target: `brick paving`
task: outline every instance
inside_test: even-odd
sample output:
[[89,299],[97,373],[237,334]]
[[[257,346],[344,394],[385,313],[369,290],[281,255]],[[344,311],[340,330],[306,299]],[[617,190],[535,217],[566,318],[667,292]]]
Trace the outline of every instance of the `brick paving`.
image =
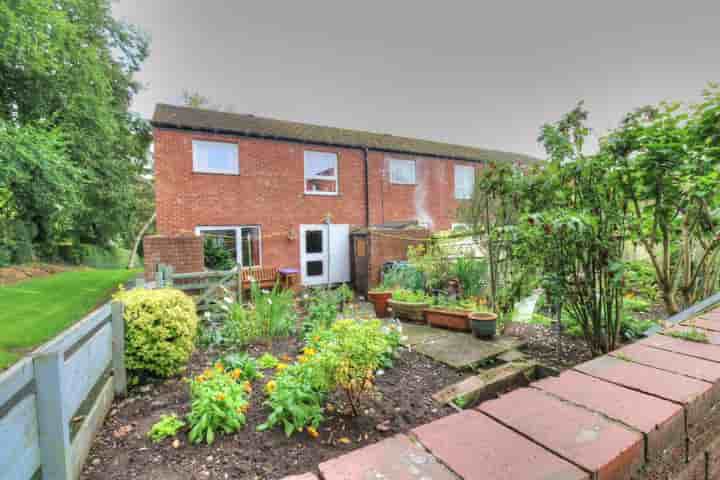
[[663,473],[662,478],[671,480],[720,478],[720,438],[696,451],[683,450],[695,440],[690,437],[696,426],[701,426],[720,399],[720,312],[719,308],[683,325],[671,327],[668,331],[699,330],[706,334],[708,342],[700,343],[660,334],[577,366],[556,377],[544,379],[481,404],[476,409],[460,412],[419,427],[405,435],[398,435],[326,462],[308,476],[290,477],[285,480],[413,480],[417,479],[514,480],[619,480],[661,478],[645,475],[662,462],[661,456],[680,447],[687,459],[671,462],[672,474]]

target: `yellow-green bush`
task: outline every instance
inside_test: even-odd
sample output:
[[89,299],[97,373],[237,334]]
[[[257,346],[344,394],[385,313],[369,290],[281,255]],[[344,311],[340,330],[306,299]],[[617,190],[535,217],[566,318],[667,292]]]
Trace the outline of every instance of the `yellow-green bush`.
[[156,376],[165,377],[177,374],[183,371],[193,350],[197,331],[198,320],[194,301],[181,291],[172,289],[160,289],[154,290],[136,289],[118,293],[115,298],[124,304],[126,355],[126,366],[128,370],[146,372]]

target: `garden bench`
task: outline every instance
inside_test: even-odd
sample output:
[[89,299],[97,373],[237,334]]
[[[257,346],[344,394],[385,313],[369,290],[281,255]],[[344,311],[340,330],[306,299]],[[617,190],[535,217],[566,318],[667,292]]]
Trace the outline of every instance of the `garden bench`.
[[254,267],[246,267],[241,269],[242,279],[242,285],[243,289],[249,289],[252,281],[256,281],[260,288],[273,288],[277,282],[279,273],[277,267],[266,267],[256,266]]

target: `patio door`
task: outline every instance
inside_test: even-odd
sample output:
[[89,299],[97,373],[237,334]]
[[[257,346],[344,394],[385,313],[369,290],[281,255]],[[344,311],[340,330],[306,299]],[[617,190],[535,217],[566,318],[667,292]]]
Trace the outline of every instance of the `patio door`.
[[323,224],[316,225],[300,225],[300,246],[301,274],[302,284],[307,286],[331,284],[347,282],[350,280],[349,235],[349,225]]

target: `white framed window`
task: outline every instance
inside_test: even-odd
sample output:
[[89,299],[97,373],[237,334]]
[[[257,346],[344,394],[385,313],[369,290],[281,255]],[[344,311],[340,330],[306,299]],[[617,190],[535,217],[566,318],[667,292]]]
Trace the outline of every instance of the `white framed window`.
[[416,185],[416,169],[415,160],[390,159],[390,182],[395,184]]
[[464,165],[455,165],[455,199],[470,199],[472,196],[475,180],[475,167]]
[[[206,241],[211,242],[214,246],[224,248],[230,252],[233,262],[243,267],[262,266],[262,240],[261,227],[258,225],[244,225],[242,226],[199,226],[195,228],[195,233],[204,237]],[[221,270],[228,270],[233,267],[225,266]],[[206,265],[209,260],[206,258]]]
[[451,231],[456,232],[463,232],[470,231],[470,226],[466,223],[452,223],[451,226]]
[[312,151],[304,151],[304,190],[306,194],[321,195],[338,195],[338,157],[336,153]]
[[239,175],[238,145],[233,143],[192,140],[193,160],[193,171],[200,173],[232,174]]

